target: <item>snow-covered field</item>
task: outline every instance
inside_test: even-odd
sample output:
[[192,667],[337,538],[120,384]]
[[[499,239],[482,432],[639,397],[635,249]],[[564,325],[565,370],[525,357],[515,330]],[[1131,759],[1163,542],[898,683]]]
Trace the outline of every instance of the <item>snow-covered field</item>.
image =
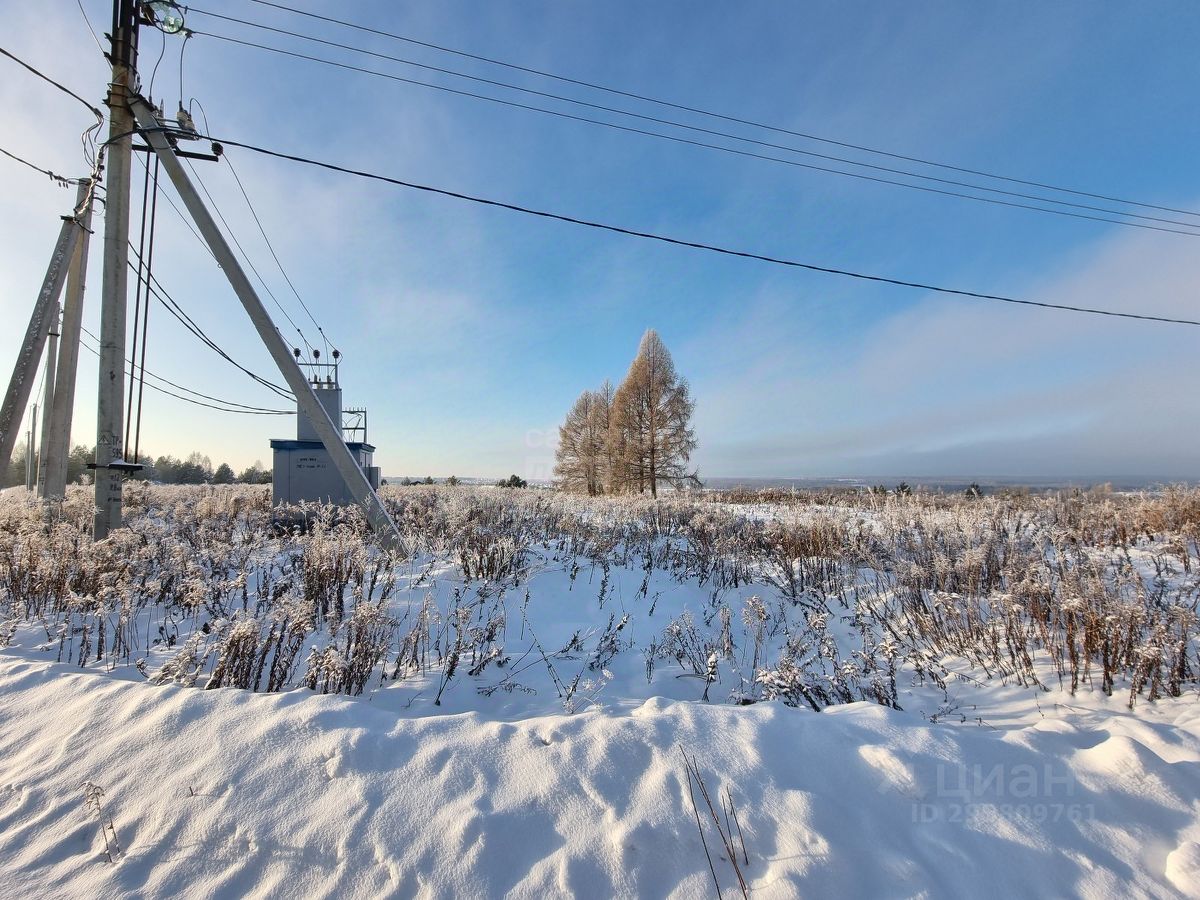
[[387,494],[407,546],[391,557],[376,548],[355,519],[278,537],[262,489],[133,488],[129,530],[97,546],[82,536],[91,516],[85,493],[72,496],[53,530],[20,494],[0,497],[0,731],[0,875],[9,896],[716,896],[759,896],[1200,896],[1200,721],[1196,621],[1200,495],[953,498],[810,497],[749,505],[711,499],[588,501],[528,490],[413,488]]

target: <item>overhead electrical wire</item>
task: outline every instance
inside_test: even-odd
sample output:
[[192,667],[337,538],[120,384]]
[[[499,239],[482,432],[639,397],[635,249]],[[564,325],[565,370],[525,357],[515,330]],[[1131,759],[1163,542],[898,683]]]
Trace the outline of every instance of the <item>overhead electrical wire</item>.
[[[0,54],[12,60],[34,75],[81,103],[96,117],[96,121],[82,132],[81,141],[85,160],[91,169],[91,188],[87,202],[91,202],[91,196],[98,184],[103,155],[96,147],[95,137],[103,125],[104,117],[102,112],[78,94],[2,47],[0,47]],[[80,184],[83,179],[68,179],[68,183]],[[18,161],[25,162],[14,156]]]
[[[932,160],[893,152],[721,113],[567,76],[417,39],[380,29],[299,9],[269,0],[249,0],[256,4],[362,32],[557,81],[639,101],[728,122],[903,161],[1059,192],[1180,214],[1200,217],[1200,212],[1186,210],[1066,187]],[[190,7],[197,12],[205,11]]]
[[[199,400],[175,392],[152,383],[146,385],[151,389],[195,405],[223,412],[254,415],[295,415],[294,411],[252,407],[218,398],[208,398],[225,405],[217,405]],[[148,376],[200,397],[209,397],[189,388],[183,387],[147,371]],[[80,345],[98,357],[100,352],[81,338]],[[84,327],[84,332],[99,344],[99,339]]]
[[[1140,218],[1182,226],[1174,228],[1001,199],[997,197],[983,197],[958,191],[911,183],[860,172],[852,172],[679,136],[542,107],[419,80],[216,33],[196,30],[194,34],[350,71],[569,120],[576,121],[681,144],[851,178],[979,202],[1079,219],[1195,237],[1200,237],[1200,228],[1200,221],[1194,224],[1124,212],[968,184],[970,188],[1086,209],[1095,209],[1115,215]],[[904,175],[952,184],[961,183],[901,171]],[[849,164],[887,171],[900,171],[863,163],[841,160]],[[751,140],[727,134],[734,140]],[[667,123],[685,128],[694,127],[675,123]]]
[[354,169],[294,154],[269,149],[230,139],[205,137],[210,140],[217,140],[227,147],[237,147],[264,155],[397,186],[533,216],[723,255],[754,260],[771,264],[903,287],[976,299],[1101,316],[1193,326],[1200,326],[1200,321],[1159,315],[1134,313],[1019,298],[940,286],[896,278],[865,273],[750,252],[643,231],[500,201]]
[[258,214],[231,160],[227,157],[222,156],[230,170],[273,259],[281,274],[299,303],[321,336],[327,355],[329,351],[329,345],[326,332],[314,316],[312,312],[297,290],[279,258],[265,230]]
[[[246,205],[254,219],[254,224],[258,225],[258,232],[262,235],[268,249],[275,260],[275,264],[294,295],[316,328],[320,335],[320,339],[325,345],[326,353],[329,349],[329,343],[325,337],[325,331],[313,316],[312,312],[292,282],[292,278],[288,277],[287,271],[283,269],[283,264],[275,251],[275,247],[271,245],[271,239],[266,236],[266,231],[250,198],[250,194],[246,193],[246,188],[241,184],[241,180],[238,175],[238,171],[234,168],[233,163],[226,160],[229,167],[229,172],[233,174],[234,181],[238,182],[238,189],[241,193],[242,199],[246,200]],[[300,340],[304,343],[308,351],[312,355],[312,344],[308,343],[308,339],[300,328],[288,314],[276,297],[262,276],[254,266],[250,258],[238,240],[221,212],[217,207],[216,201],[205,185],[195,167],[188,161],[188,168],[192,168],[192,173],[211,204],[233,241],[238,248],[258,280],[280,311],[300,336]],[[209,127],[209,116],[205,113],[203,104],[193,97],[188,107],[193,103],[198,104],[200,115],[204,120],[205,132]],[[182,59],[182,50],[180,50],[180,84],[182,84],[182,71],[184,71],[184,59]],[[187,44],[187,38],[192,36],[192,32],[188,31],[183,43]],[[181,109],[184,104],[181,96],[179,105]],[[209,248],[209,253],[213,252],[206,241],[204,246]]]
[[82,4],[82,0],[76,0],[77,5],[87,28],[102,55],[105,51],[98,37]]
[[[201,398],[227,405],[255,411],[275,413],[275,412],[284,413],[288,412],[224,399],[207,394],[174,382],[147,369],[146,376],[169,386]],[[81,326],[83,332],[99,343],[99,339],[89,330]],[[127,363],[132,365],[134,360],[127,358]]]
[[[135,300],[133,330],[132,367],[130,372],[129,385],[126,397],[125,430],[123,447],[131,447],[130,436],[131,422],[133,418],[133,406],[135,393],[140,320],[143,286],[149,279],[144,270],[143,260],[152,261],[145,252],[145,246],[147,231],[147,218],[150,208],[149,196],[150,178],[150,170],[147,166],[144,178],[138,253],[139,263],[136,269]],[[158,192],[158,168],[157,163],[154,170],[155,200]],[[136,452],[133,461],[137,463]],[[149,305],[149,297],[147,296],[147,308]]]
[[[818,265],[636,230],[352,169],[331,163],[222,138],[223,144],[286,160],[407,188],[548,219],[634,237],[772,264],[956,296],[1109,317],[1132,319],[1200,327],[1200,321],[1055,303],[943,287],[946,287]],[[261,0],[251,0],[263,5],[573,84],[742,124],[926,165],[1119,203],[1194,216],[1198,213],[1087,192],[920,159],[820,137],[643,96],[415,40]],[[463,91],[215,34],[208,36],[253,47],[394,80],[650,136],[852,177],[938,193],[1081,218],[1097,218],[1043,207],[1035,207],[866,176],[861,173],[845,172],[685,139]],[[422,64],[249,22],[243,23],[415,66],[619,114],[859,166],[991,192],[1154,221],[1193,227],[1190,224],[937,178],[810,152],[564,97]],[[145,278],[147,296],[154,295],[193,335],[254,380],[290,400],[291,392],[261,377],[235,361],[189,317],[147,268]],[[151,383],[151,389],[193,404],[224,412],[256,415],[294,415],[293,411],[257,407],[208,395],[172,382],[145,369],[144,358],[141,365],[142,374],[195,397],[186,396]],[[281,312],[311,351],[312,348],[302,331],[275,297],[229,228],[228,223],[195,170],[192,172],[257,278]],[[233,165],[231,171],[281,273],[324,339],[324,331],[304,302],[282,265]],[[80,96],[1,47],[0,53],[85,105],[102,122],[103,114]],[[1,153],[61,183],[76,183],[0,148]],[[1113,223],[1192,235],[1196,232],[1159,228],[1120,220],[1099,219]],[[130,263],[141,280],[142,255],[136,251],[137,267]],[[170,199],[168,200],[195,235],[195,230]],[[134,362],[129,374],[132,376],[139,366]],[[98,352],[80,341],[92,353]]]
[[161,46],[160,53],[153,67],[147,91],[147,96],[152,98],[154,85],[158,69],[161,64],[165,54],[167,34],[160,29],[155,29],[160,31],[162,41]]
[[[143,255],[130,244],[137,266],[130,260],[129,265],[141,283],[144,277],[147,300],[152,295],[195,337],[240,371],[286,400],[293,400],[294,396],[289,389],[263,378],[235,360],[192,319],[163,287],[157,276],[152,273],[147,265],[143,276]],[[311,353],[312,348],[302,332],[279,302],[245,252],[195,168],[187,161],[195,178],[248,264],[262,285],[286,319],[292,324]],[[279,261],[248,196],[231,164],[231,169],[271,252],[284,277],[324,339],[324,331],[298,293]],[[182,212],[168,194],[163,194],[171,207],[209,254],[215,258],[211,250],[186,215]],[[138,154],[148,178],[150,174],[149,163]],[[180,68],[182,84],[183,61],[181,51]],[[142,366],[144,370],[144,351]],[[140,402],[139,398],[139,417],[140,421]],[[143,339],[143,352],[145,343]]]
[[0,153],[50,178],[61,186],[88,184],[88,190],[82,202],[73,211],[77,222],[96,197],[96,192],[104,187],[99,183],[99,169],[102,163],[103,155],[102,151],[96,156],[92,175],[86,178],[68,178],[36,165],[0,147]]
[[[149,287],[152,271],[156,231],[157,202],[159,194],[159,160],[156,155],[152,178],[148,167],[143,191],[137,274],[138,278],[135,294],[135,314],[133,328],[133,369],[130,374],[130,382],[126,423],[125,448],[130,447],[129,432],[131,421],[135,423],[133,445],[134,451],[133,462],[138,462],[140,450],[140,436],[144,391],[146,347],[148,342],[148,325],[150,306]],[[136,418],[133,414],[135,381],[137,385]],[[150,199],[149,206],[149,220],[147,221],[147,195]],[[136,376],[139,365],[139,341],[140,345],[140,376]],[[141,332],[139,337],[139,315],[141,319]]]
[[53,181],[64,187],[69,185],[78,183],[78,180],[59,175],[48,169],[43,168],[1,147],[0,148],[0,153],[42,174],[47,176]]
[[[130,243],[137,266],[132,261],[128,264],[138,277],[139,285],[145,285],[147,305],[150,296],[154,296],[175,319],[190,333],[206,346],[253,380],[285,399],[291,400],[295,397],[289,390],[260,376],[236,361],[199,326],[161,284],[150,268],[148,258],[143,268],[143,254]],[[156,190],[156,197],[161,194],[200,244],[215,259],[210,248],[192,224],[189,217],[182,212],[167,193]],[[147,179],[151,176],[151,168],[147,160],[139,154]],[[143,355],[140,367],[144,375],[154,375],[145,370],[144,349],[146,343],[142,340]],[[258,407],[246,407],[250,409],[263,409]],[[141,403],[139,398],[139,421]],[[157,171],[154,179],[157,186]],[[245,404],[233,404],[241,407]],[[139,368],[135,362],[134,369]],[[218,401],[229,403],[234,401]],[[131,372],[131,386],[133,377]]]
[[225,227],[226,232],[233,241],[245,261],[277,308],[287,321],[297,333],[311,356],[313,347],[302,330],[282,305],[258,270],[240,242],[195,168],[188,159],[184,159],[190,169],[195,180],[208,199],[212,208]]
[[[295,397],[288,389],[262,377],[236,361],[199,326],[161,284],[157,275],[151,274],[150,294],[156,298],[172,316],[178,320],[191,334],[232,365],[258,383],[285,399],[291,400]],[[130,270],[138,271],[131,259],[128,263]],[[130,248],[136,260],[136,250],[130,242]]]
[[[293,400],[294,396],[287,388],[270,381],[252,371],[235,360],[222,348],[185,312],[181,306],[162,285],[157,276],[151,273],[150,279],[152,283],[147,285],[148,293],[155,297],[173,317],[177,319],[191,334],[232,365],[254,380],[284,399]],[[160,192],[203,247],[212,255],[211,249],[192,225],[189,218],[176,206],[167,192]],[[129,266],[136,274],[141,263],[141,256],[131,242],[129,246],[139,265],[135,267],[133,261],[129,261]],[[143,159],[143,165],[149,175],[149,163]]]
[[[143,257],[133,246],[131,241],[130,247],[133,252],[133,256],[137,259],[138,265],[134,266],[132,260],[128,264],[141,281],[144,276],[147,295],[154,295],[155,297],[189,331],[201,341],[241,371],[245,373],[257,382],[268,388],[287,400],[292,400],[293,396],[291,392],[279,385],[275,384],[253,372],[237,362],[214,341],[196,324],[178,304],[174,299],[169,296],[156,276],[150,271],[149,264],[149,260],[146,260],[145,270],[143,270]],[[141,370],[143,378],[147,376],[158,379],[165,384],[169,384],[180,390],[189,392],[197,396],[222,404],[224,406],[214,406],[214,404],[195,400],[191,398],[160,387],[154,384],[149,385],[152,390],[156,390],[187,402],[197,404],[197,406],[207,407],[211,409],[216,409],[228,413],[240,413],[256,415],[294,415],[294,410],[284,409],[272,409],[264,407],[254,407],[249,404],[223,400],[219,397],[212,397],[174,383],[153,373],[145,369],[145,357],[144,353],[145,345],[143,337],[143,357],[141,366],[132,360],[126,360],[131,363],[131,368],[125,373],[132,378],[134,372]],[[89,134],[102,124],[104,117],[100,110],[93,106],[73,91],[37,69],[4,48],[0,47],[0,55],[6,56],[38,77],[81,103],[95,115],[97,120],[96,124],[84,132],[85,143]],[[35,164],[4,149],[0,148],[0,152],[6,156],[10,157],[15,161],[23,164],[58,182],[63,185],[72,184],[77,184],[84,179],[68,179],[63,176],[54,173]],[[90,347],[80,337],[80,346],[82,346],[98,356],[98,351]],[[97,167],[100,160],[100,155],[96,154],[91,160],[92,166]],[[84,22],[88,24],[90,31],[91,27],[82,5],[80,5],[80,10],[84,15]],[[168,196],[168,201],[175,211],[180,212]],[[98,338],[89,331],[88,334],[99,344]],[[140,421],[140,396],[138,405],[139,409],[139,413],[138,417]],[[149,164],[142,161],[145,165],[149,172]],[[92,178],[92,184],[95,184],[95,178]],[[95,32],[92,32],[92,37],[95,37]],[[97,41],[97,48],[101,43]],[[247,257],[246,263],[250,263]],[[262,281],[262,277],[259,277],[259,281]],[[288,316],[284,311],[284,317]],[[254,274],[258,275],[257,269]],[[193,234],[197,232],[192,229]],[[213,199],[209,196],[210,202]],[[205,189],[207,195],[209,191]],[[250,268],[253,269],[253,263]],[[215,202],[213,207],[216,208]],[[269,287],[267,292],[270,293]],[[228,222],[226,226],[228,229]],[[264,289],[266,285],[264,282]]]
[[[215,260],[216,258],[212,251],[192,223],[190,217],[183,213],[176,204],[169,194],[164,191],[162,195],[167,201],[182,222],[196,238],[200,245]],[[138,157],[146,171],[149,172],[149,164],[142,154],[138,154]]]
[[[1075,208],[1200,229],[1200,221],[1191,223],[1021,192],[899,169],[758,139],[591,102],[576,98],[534,89],[494,79],[477,76],[440,66],[436,66],[314,36],[193,7],[191,11],[228,21],[365,55],[480,83],[689,131],[862,168],[996,194]],[[197,33],[237,42],[235,38],[203,32]],[[821,171],[850,176],[856,174],[837,170],[817,169]],[[279,49],[246,42],[248,45],[270,50]],[[414,82],[421,85],[441,90],[439,85]],[[471,94],[495,102],[504,102],[496,98]],[[700,144],[713,149],[732,150],[714,145]],[[774,157],[756,157],[786,163]],[[595,124],[614,125],[587,119]],[[522,107],[547,112],[535,107]]]
[[150,289],[150,293],[192,334],[219,356],[258,383],[284,399],[291,400],[295,397],[284,388],[258,375],[236,361],[218,344],[209,337],[182,308],[177,305],[162,289],[155,278],[155,286]]
[[100,120],[103,121],[103,113],[81,96],[39,70],[0,46],[0,54],[11,59],[35,75],[81,103]]

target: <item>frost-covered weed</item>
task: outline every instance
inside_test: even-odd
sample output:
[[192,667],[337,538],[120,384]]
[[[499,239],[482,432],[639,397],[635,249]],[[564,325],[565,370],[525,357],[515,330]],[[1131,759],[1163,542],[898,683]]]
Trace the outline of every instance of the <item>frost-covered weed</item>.
[[[1200,490],[1176,488],[1139,496],[1096,492],[974,497],[921,493],[905,496],[832,492],[584,498],[533,490],[386,488],[384,499],[401,531],[403,552],[380,548],[357,509],[307,508],[291,519],[304,527],[276,528],[266,489],[251,487],[162,487],[133,483],[127,487],[127,526],[100,543],[90,540],[92,509],[88,491],[76,490],[51,511],[15,492],[0,498],[0,642],[34,643],[68,663],[140,670],[154,682],[274,692],[296,687],[357,695],[393,682],[417,681],[439,700],[467,679],[483,694],[536,691],[526,680],[542,669],[566,708],[580,708],[626,653],[645,658],[647,678],[697,679],[696,696],[747,702],[770,698],[812,708],[859,699],[896,706],[902,679],[942,684],[965,666],[977,678],[1041,685],[1049,670],[1064,689],[1129,690],[1129,703],[1177,694],[1196,679],[1197,596],[1200,591]],[[527,611],[546,574],[556,573],[582,627],[560,649],[537,642]]]
[[109,863],[116,863],[122,853],[119,843],[115,826],[111,817],[106,811],[103,804],[104,790],[97,785],[89,781],[84,781],[81,786],[84,793],[84,800],[85,808],[95,814],[99,822],[100,831],[105,845],[105,854]]

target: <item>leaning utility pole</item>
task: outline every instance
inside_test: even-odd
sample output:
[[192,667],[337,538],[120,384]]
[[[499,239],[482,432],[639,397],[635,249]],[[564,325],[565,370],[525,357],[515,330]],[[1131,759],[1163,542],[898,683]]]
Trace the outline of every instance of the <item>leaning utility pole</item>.
[[187,175],[153,110],[143,98],[134,95],[130,101],[142,134],[157,155],[194,222],[249,316],[259,335],[297,400],[299,408],[310,420],[351,494],[364,509],[372,527],[385,545],[394,547],[401,540],[397,528],[347,446],[339,423],[334,423],[294,358],[290,348],[276,327],[241,266]]
[[76,215],[63,217],[63,223],[45,276],[0,409],[0,471],[6,470],[15,447],[22,412],[29,402],[35,375],[48,335],[51,309],[57,302],[81,230]]
[[110,122],[106,179],[105,214],[95,468],[95,539],[104,539],[111,529],[121,526],[123,473],[128,467],[123,458],[123,432],[130,181],[134,122],[129,104],[136,91],[137,10],[135,0],[115,0],[111,41],[112,78],[107,99]]
[[65,496],[68,457],[74,406],[84,295],[93,203],[95,194],[95,182],[89,179],[80,188],[80,207],[75,211],[80,231],[67,275],[53,403],[42,413],[50,423],[48,441],[43,442],[42,452],[44,477],[41,483],[42,498],[59,500]]

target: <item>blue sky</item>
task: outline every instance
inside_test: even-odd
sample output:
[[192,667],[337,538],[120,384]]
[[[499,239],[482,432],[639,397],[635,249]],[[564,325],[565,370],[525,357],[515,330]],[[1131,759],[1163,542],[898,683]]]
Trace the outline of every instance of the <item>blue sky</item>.
[[[385,473],[545,476],[552,461],[556,425],[580,390],[623,375],[644,328],[658,329],[694,388],[700,473],[714,476],[886,474],[1200,477],[1196,329],[1091,318],[921,293],[654,244],[336,175],[231,149],[229,153],[293,282],[344,355],[346,403],[367,406]],[[897,153],[1186,209],[1200,209],[1200,128],[1195,99],[1200,10],[1195,4],[1000,3],[325,3],[297,0],[289,4],[518,64]],[[941,197],[627,134],[236,47],[198,35],[184,54],[184,100],[198,98],[214,134],[469,193],[750,251],[966,289],[1116,309],[1197,317],[1198,239]],[[1,360],[12,361],[69,194],[34,173],[0,159]],[[219,271],[169,207],[160,207],[156,271],[166,288],[236,359],[269,376],[272,365]],[[269,458],[268,438],[292,433],[291,419],[226,416],[148,394],[142,443],[154,453],[200,451],[238,466]],[[3,146],[62,173],[84,171],[78,141],[87,113],[2,59]],[[106,68],[73,2],[46,9],[10,2],[0,6],[2,45],[99,101]],[[277,12],[245,0],[205,0],[201,7],[449,68],[610,104],[615,98]],[[274,405],[273,397],[204,349],[155,306],[147,367],[172,380],[242,402]],[[298,323],[306,320],[268,255],[225,163],[197,167],[254,263]],[[459,87],[463,82],[247,29],[189,12],[188,25]],[[95,358],[83,352],[74,441],[94,442]],[[179,101],[179,39],[169,37],[153,88],[172,111]],[[623,101],[628,108],[824,152],[831,148]],[[95,331],[101,276],[96,242],[85,323]],[[145,31],[141,53],[144,85],[163,44],[158,32]],[[107,31],[110,4],[83,0],[95,28]]]

